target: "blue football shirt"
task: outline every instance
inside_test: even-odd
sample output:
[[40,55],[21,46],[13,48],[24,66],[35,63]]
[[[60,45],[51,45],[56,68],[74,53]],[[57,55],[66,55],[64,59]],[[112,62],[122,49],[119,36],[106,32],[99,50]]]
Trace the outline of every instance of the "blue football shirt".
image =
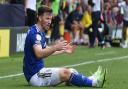
[[42,48],[42,49],[46,47],[45,34],[44,32],[40,32],[38,27],[35,25],[31,27],[30,27],[27,34],[25,42],[24,53],[23,67],[23,71],[27,81],[29,82],[32,76],[38,72],[40,72],[38,71],[44,67],[44,63],[43,59],[38,59],[35,54],[34,51],[33,46],[40,44],[41,44]]

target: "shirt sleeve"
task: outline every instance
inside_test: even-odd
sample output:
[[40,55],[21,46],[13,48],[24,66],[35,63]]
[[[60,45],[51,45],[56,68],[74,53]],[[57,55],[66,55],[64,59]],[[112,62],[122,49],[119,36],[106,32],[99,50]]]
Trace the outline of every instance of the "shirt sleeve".
[[30,38],[32,46],[37,45],[41,45],[41,35],[39,34],[33,34],[35,35],[30,35]]

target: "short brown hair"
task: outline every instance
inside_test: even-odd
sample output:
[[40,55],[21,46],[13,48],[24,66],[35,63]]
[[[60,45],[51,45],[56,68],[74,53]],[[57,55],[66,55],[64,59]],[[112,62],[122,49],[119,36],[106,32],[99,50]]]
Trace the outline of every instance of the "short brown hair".
[[52,9],[49,7],[45,5],[42,5],[42,6],[38,8],[38,16],[42,15],[46,12],[52,13]]

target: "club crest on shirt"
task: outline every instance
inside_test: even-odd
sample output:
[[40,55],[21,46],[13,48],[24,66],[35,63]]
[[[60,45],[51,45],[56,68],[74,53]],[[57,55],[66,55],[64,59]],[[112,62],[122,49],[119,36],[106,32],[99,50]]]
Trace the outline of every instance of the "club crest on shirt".
[[41,37],[38,33],[36,36],[37,41],[41,41]]

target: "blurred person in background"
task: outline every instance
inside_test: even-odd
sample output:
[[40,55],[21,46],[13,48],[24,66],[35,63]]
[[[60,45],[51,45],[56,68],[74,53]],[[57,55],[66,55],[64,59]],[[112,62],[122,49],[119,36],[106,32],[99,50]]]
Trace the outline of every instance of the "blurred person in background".
[[121,43],[121,47],[124,48],[128,48],[128,0],[124,0],[124,2],[119,3],[119,6],[122,7],[123,12],[122,10],[123,14],[122,12],[123,16],[123,25],[122,38],[123,42]]
[[59,31],[60,39],[64,39],[65,27],[64,28],[65,19],[66,19],[69,12],[69,7],[68,9],[69,5],[68,2],[65,0],[61,2],[59,12],[60,21],[59,24]]
[[60,38],[59,31],[59,24],[61,20],[60,16],[58,14],[57,16],[53,16],[53,17],[51,25],[51,41],[53,42],[59,39]]
[[101,29],[101,23],[100,25],[101,21],[100,23],[101,13],[103,12],[103,8],[104,4],[103,0],[90,0],[88,1],[89,5],[93,6],[92,7],[92,22],[93,34],[92,39],[90,43],[90,48],[93,48],[95,43],[96,37],[98,37],[99,45],[100,43],[101,47],[105,48],[104,47],[104,40],[102,36],[101,31],[102,27]]
[[80,38],[80,34],[82,30],[81,24],[80,23],[82,15],[80,12],[80,6],[81,8],[80,4],[78,4],[75,10],[70,13],[67,18],[65,24],[65,28],[71,31],[73,36],[73,43],[76,44],[80,44],[81,43],[80,40],[81,36]]
[[105,42],[105,46],[107,47],[111,47],[111,41],[110,28],[110,27],[114,26],[111,24],[113,24],[112,20],[111,11],[111,7],[110,2],[106,2],[104,7],[103,18],[102,23],[104,31],[103,31]]
[[[93,33],[92,26],[92,19],[91,15],[92,13],[92,9],[90,5],[85,6],[87,7],[84,12],[82,17],[81,24],[83,28],[83,39],[85,44],[90,44],[92,39],[92,31]],[[89,35],[89,39],[88,37]]]
[[35,24],[36,22],[36,0],[24,0],[25,5],[26,19],[26,24],[27,26],[31,26]]
[[52,3],[54,0],[42,0],[41,3],[41,5],[48,5],[46,6],[51,7]]
[[116,17],[119,11],[118,2],[118,0],[115,0],[111,1],[112,5],[111,3],[112,14],[112,18],[113,22],[112,26],[115,26],[116,28],[117,24]]
[[114,24],[112,16],[112,7],[110,3],[111,2],[106,2],[104,8],[104,13],[103,11],[104,15],[104,18],[109,27],[113,26]]
[[85,11],[88,4],[88,0],[81,0],[81,6],[82,4],[83,13]]
[[73,44],[72,46],[69,42],[68,44],[67,41],[63,40],[57,42],[51,46],[47,46],[45,38],[45,34],[44,31],[48,29],[51,23],[52,17],[52,9],[46,6],[43,6],[38,9],[38,17],[37,24],[36,24],[29,28],[25,42],[24,54],[23,69],[24,75],[30,86],[39,86],[37,87],[45,86],[55,86],[59,84],[64,82],[68,82],[70,84],[81,87],[103,87],[105,80],[106,70],[102,70],[102,67],[99,67],[97,71],[92,75],[88,77],[85,76],[81,74],[74,69],[61,67],[55,68],[46,68],[44,64],[44,58],[49,57],[47,56],[53,55],[65,53],[71,53],[75,50]]
[[20,4],[24,5],[24,0],[6,0],[7,3],[7,1],[11,4]]

